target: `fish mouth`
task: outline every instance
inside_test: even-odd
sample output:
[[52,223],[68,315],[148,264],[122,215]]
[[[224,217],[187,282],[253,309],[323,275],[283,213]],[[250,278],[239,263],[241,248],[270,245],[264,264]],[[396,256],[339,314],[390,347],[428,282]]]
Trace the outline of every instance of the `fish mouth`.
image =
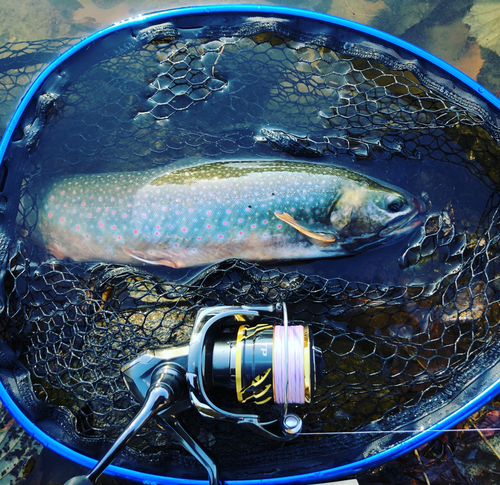
[[412,197],[412,201],[414,205],[416,210],[417,210],[417,214],[422,214],[426,212],[427,208],[425,202],[415,197]]
[[379,232],[379,236],[384,237],[391,235],[404,235],[414,230],[423,224],[425,218],[424,216],[427,210],[426,204],[421,200],[417,199],[416,197],[412,197],[413,209],[410,213],[404,215],[396,219],[388,226]]

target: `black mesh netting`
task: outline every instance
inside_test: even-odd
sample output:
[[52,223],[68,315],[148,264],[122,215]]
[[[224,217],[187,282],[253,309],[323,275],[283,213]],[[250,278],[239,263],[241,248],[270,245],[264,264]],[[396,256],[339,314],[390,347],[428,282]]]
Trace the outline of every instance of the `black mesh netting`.
[[[296,410],[305,417],[304,432],[313,433],[367,429],[388,430],[418,419],[456,394],[465,380],[490,362],[484,355],[497,344],[500,313],[498,275],[500,151],[497,112],[460,83],[428,64],[366,35],[312,21],[272,17],[244,18],[232,15],[223,20],[186,19],[109,34],[73,56],[48,77],[26,111],[7,149],[2,176],[5,267],[2,337],[29,372],[35,396],[45,403],[66,408],[66,442],[97,457],[138,411],[120,375],[120,368],[145,349],[187,342],[197,310],[208,305],[286,302],[292,322],[313,325],[316,345],[322,349],[327,369],[312,404]],[[52,258],[30,237],[36,223],[38,191],[51,177],[74,173],[106,173],[143,170],[185,160],[296,159],[294,155],[315,157],[323,163],[336,163],[399,186],[425,199],[429,208],[423,228],[401,244],[342,259],[264,265],[232,259],[207,268],[186,271],[98,262],[80,263]],[[330,467],[345,460],[376,453],[394,441],[370,448],[373,435],[307,435],[287,444],[271,442],[229,424],[205,421],[194,412],[183,413],[185,427],[203,442],[230,476],[254,476],[272,468],[276,474]],[[204,471],[154,423],[132,443],[127,466],[165,471],[171,463],[175,474],[204,477]],[[278,141],[267,140],[263,128],[274,130]]]

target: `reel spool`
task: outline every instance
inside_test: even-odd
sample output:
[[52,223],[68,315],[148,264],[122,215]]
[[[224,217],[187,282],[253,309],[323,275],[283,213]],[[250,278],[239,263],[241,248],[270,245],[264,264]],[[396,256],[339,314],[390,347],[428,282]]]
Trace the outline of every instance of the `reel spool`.
[[[105,469],[151,417],[155,416],[170,429],[176,440],[198,459],[208,472],[210,485],[219,485],[219,474],[217,465],[198,442],[179,423],[176,415],[193,406],[204,417],[228,421],[245,426],[268,438],[279,440],[290,440],[298,436],[302,428],[302,420],[298,415],[288,412],[288,405],[310,403],[324,366],[321,351],[314,347],[312,332],[308,326],[289,326],[285,304],[264,306],[252,305],[238,307],[225,306],[201,309],[198,313],[189,345],[147,351],[123,367],[122,372],[126,385],[136,400],[143,404],[141,410],[119,437],[108,452],[87,476],[76,477],[68,481],[65,485],[83,485],[95,482]],[[230,410],[222,408],[221,395],[227,395],[242,407],[249,404],[261,405],[272,403],[283,406],[281,418],[266,420],[258,414],[250,414],[240,410]],[[275,325],[262,319],[263,314],[271,314],[283,311],[283,325]]]

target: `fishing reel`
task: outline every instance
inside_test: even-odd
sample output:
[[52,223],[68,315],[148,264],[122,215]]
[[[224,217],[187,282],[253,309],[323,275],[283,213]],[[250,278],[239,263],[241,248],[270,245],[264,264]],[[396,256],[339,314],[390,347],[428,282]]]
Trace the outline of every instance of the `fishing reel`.
[[[164,427],[169,428],[175,439],[200,461],[208,472],[210,485],[220,484],[218,469],[214,460],[195,439],[182,426],[176,416],[192,406],[204,417],[231,422],[246,427],[267,438],[286,441],[298,436],[302,428],[302,418],[288,410],[288,405],[311,403],[317,383],[324,367],[321,353],[314,345],[312,332],[309,326],[289,325],[286,304],[273,305],[223,306],[202,309],[197,314],[189,345],[151,350],[140,355],[122,368],[123,377],[130,392],[143,407],[119,437],[111,448],[88,475],[72,478],[65,485],[86,485],[94,483],[105,469],[151,417],[156,416]],[[260,414],[245,412],[244,407],[256,408],[274,404],[282,407],[280,418],[266,419]],[[277,315],[283,324],[275,324]]]

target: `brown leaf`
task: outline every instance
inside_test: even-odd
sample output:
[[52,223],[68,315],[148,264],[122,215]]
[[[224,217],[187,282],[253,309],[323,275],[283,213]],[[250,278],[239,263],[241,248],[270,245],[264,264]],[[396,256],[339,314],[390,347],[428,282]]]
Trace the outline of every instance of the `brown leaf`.
[[[475,424],[481,431],[485,438],[490,438],[494,436],[498,431],[496,430],[500,428],[500,411],[494,410],[489,412]],[[464,441],[468,442],[475,441],[481,439],[480,435],[476,432],[468,432],[468,434],[464,440]]]

